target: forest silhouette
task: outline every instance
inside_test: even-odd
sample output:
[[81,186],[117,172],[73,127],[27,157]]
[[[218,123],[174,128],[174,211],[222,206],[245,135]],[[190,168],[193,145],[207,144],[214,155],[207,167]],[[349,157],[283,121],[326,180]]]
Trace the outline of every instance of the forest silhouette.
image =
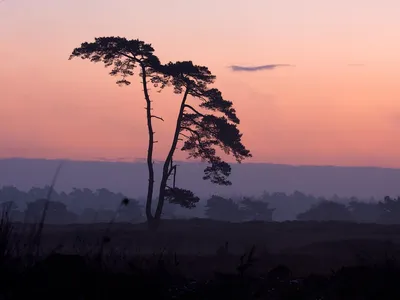
[[[295,202],[299,210],[293,219],[303,221],[338,221],[362,223],[395,224],[400,223],[400,198],[386,197],[380,201],[372,200],[361,200],[355,197],[341,198],[335,195],[328,199],[321,197],[315,197],[297,191],[291,194],[287,194],[279,192],[262,194],[258,197],[248,197],[230,198],[214,195],[204,201],[204,209],[199,212],[199,216],[215,220],[231,222],[259,221],[268,222],[277,221],[274,216],[277,212],[277,205],[281,211]],[[93,191],[87,188],[81,189],[76,188],[69,192],[61,192],[53,191],[49,205],[49,209],[45,222],[51,224],[95,223],[108,222],[113,219],[117,222],[140,223],[146,221],[143,201],[136,199],[131,199],[121,193],[115,193],[103,188]],[[8,210],[13,221],[34,223],[39,221],[46,202],[46,197],[51,187],[33,188],[26,192],[20,190],[12,186],[5,186],[0,189],[0,204],[2,210]],[[185,215],[180,215],[176,208],[181,205],[167,201],[163,217],[169,219],[186,219]],[[281,212],[285,216],[285,211]]]

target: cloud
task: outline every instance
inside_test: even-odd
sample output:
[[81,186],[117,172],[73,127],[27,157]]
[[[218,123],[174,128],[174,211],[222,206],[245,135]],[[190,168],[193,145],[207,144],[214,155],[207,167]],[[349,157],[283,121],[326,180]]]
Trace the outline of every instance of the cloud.
[[270,64],[268,65],[263,65],[250,67],[246,66],[241,66],[233,65],[229,67],[232,71],[236,72],[240,71],[249,72],[261,71],[266,70],[273,70],[280,67],[286,67],[293,66],[295,65],[285,64]]

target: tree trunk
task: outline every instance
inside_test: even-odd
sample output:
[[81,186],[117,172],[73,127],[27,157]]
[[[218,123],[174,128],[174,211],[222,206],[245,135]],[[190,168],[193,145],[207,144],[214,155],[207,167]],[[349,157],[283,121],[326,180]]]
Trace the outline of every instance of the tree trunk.
[[167,183],[170,173],[169,171],[171,166],[170,165],[175,151],[177,146],[178,141],[181,128],[181,124],[184,112],[186,100],[189,92],[189,88],[186,88],[181,104],[178,116],[176,125],[175,132],[170,150],[164,163],[163,168],[162,178],[160,184],[159,196],[158,200],[157,207],[154,218],[159,221],[161,218],[164,202],[165,195],[165,191],[167,186]]
[[142,64],[142,80],[143,90],[146,102],[146,114],[149,140],[148,141],[147,160],[148,174],[148,186],[146,204],[145,213],[146,211],[146,216],[149,227],[150,227],[153,220],[152,210],[152,203],[154,184],[154,171],[153,160],[154,134],[152,126],[151,107],[151,101],[148,92],[146,71],[144,66]]

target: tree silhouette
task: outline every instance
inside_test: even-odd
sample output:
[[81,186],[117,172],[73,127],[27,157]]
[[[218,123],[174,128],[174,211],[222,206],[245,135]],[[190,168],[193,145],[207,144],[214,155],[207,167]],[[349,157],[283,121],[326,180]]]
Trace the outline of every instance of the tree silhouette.
[[297,217],[298,220],[307,221],[351,221],[352,217],[350,212],[347,207],[343,204],[331,201],[323,201],[316,205],[312,205],[310,209],[305,212],[299,214]]
[[244,198],[240,203],[242,206],[242,210],[246,219],[254,221],[272,221],[272,216],[275,209],[269,207],[269,203],[264,201],[256,200],[248,197],[244,197]]
[[0,202],[0,213],[2,217],[2,219],[5,218],[9,219],[7,220],[18,221],[22,221],[23,219],[23,213],[18,210],[18,205],[13,201],[6,201],[4,202]]
[[[70,59],[77,57],[95,62],[103,62],[106,67],[113,67],[109,75],[122,77],[116,83],[128,86],[131,82],[127,79],[133,75],[135,68],[139,67],[146,104],[148,135],[149,139],[147,157],[147,162],[149,173],[149,179],[146,203],[146,215],[150,228],[157,228],[161,217],[165,199],[191,209],[200,200],[191,191],[176,187],[174,179],[172,186],[168,184],[170,177],[175,176],[177,167],[172,161],[179,142],[184,142],[180,150],[189,152],[189,158],[199,158],[210,165],[204,169],[204,179],[216,184],[227,185],[232,183],[227,179],[231,172],[231,166],[216,153],[218,148],[228,155],[232,154],[239,164],[244,158],[251,157],[250,151],[242,144],[241,139],[242,135],[237,127],[240,122],[231,101],[225,100],[218,89],[209,87],[215,80],[216,76],[211,73],[207,67],[195,65],[191,61],[173,62],[163,65],[154,54],[154,50],[151,45],[139,40],[129,40],[119,37],[100,37],[91,43],[83,42],[79,48],[74,49]],[[168,86],[172,86],[176,94],[183,94],[170,150],[164,162],[156,210],[153,217],[152,210],[152,203],[154,183],[153,155],[154,137],[152,118],[163,119],[157,116],[152,115],[151,101],[148,88],[148,81],[161,90]],[[197,107],[188,103],[189,98],[198,100]]]
[[91,189],[85,188],[81,189],[75,188],[73,188],[71,192],[67,195],[67,202],[70,207],[75,211],[79,212],[83,212],[86,207],[95,203],[97,207],[97,199],[98,194],[95,194]]
[[13,211],[18,209],[18,205],[13,201],[7,201],[0,203],[0,210],[3,211]]
[[35,223],[39,221],[42,215],[42,213],[46,205],[46,201],[48,204],[48,208],[46,218],[44,221],[47,223],[58,224],[72,223],[76,221],[77,217],[76,215],[72,213],[67,210],[66,205],[60,202],[53,201],[49,201],[46,199],[37,199],[36,201],[28,203],[25,213],[25,220],[29,223]]
[[388,224],[395,224],[400,222],[400,197],[394,198],[392,198],[388,196],[386,196],[383,201],[378,202],[378,206],[381,210],[381,215],[379,219],[380,222]]
[[240,207],[238,203],[231,199],[227,199],[223,197],[214,195],[209,199],[207,200],[206,209],[205,213],[208,218],[215,220],[227,221],[232,222],[239,222],[243,220],[244,214]]
[[[173,163],[173,158],[179,141],[183,142],[181,150],[189,153],[189,158],[199,158],[210,165],[205,168],[203,179],[219,185],[230,185],[228,178],[231,172],[231,167],[217,153],[218,148],[228,155],[232,154],[239,164],[244,158],[251,157],[250,151],[242,144],[241,139],[242,135],[237,127],[240,122],[233,107],[233,103],[223,98],[222,94],[217,88],[208,88],[215,80],[216,76],[211,73],[207,67],[196,65],[189,61],[164,64],[161,69],[165,77],[158,80],[164,85],[172,85],[176,94],[183,94],[176,123],[175,131],[170,149],[164,162],[158,202],[154,220],[159,220],[161,216],[165,197],[169,198],[171,202],[179,203],[185,207],[192,207],[200,200],[192,192],[175,186],[175,179],[172,186],[167,185],[172,174],[176,175],[176,167]],[[189,98],[198,101],[197,109],[194,104],[189,104]]]
[[382,206],[378,205],[378,203],[366,202],[359,201],[358,199],[352,198],[348,206],[351,213],[353,217],[353,220],[357,222],[371,222],[373,223],[378,222],[384,211]]
[[134,74],[135,68],[139,68],[139,75],[141,80],[144,96],[146,103],[146,113],[148,136],[147,164],[149,173],[147,197],[146,202],[146,216],[149,222],[153,219],[151,210],[153,194],[154,180],[153,155],[154,141],[154,134],[152,122],[152,118],[157,118],[162,120],[162,118],[152,115],[152,108],[148,85],[150,79],[158,82],[153,84],[157,86],[160,81],[152,77],[162,78],[158,75],[157,70],[160,66],[159,59],[153,54],[154,50],[151,45],[139,40],[130,40],[120,37],[98,37],[95,41],[90,43],[86,42],[82,43],[80,47],[74,49],[69,59],[76,57],[89,60],[94,63],[103,62],[106,67],[113,67],[109,74],[112,76],[120,76],[120,80],[116,80],[118,85],[129,85],[132,83],[127,79]]
[[27,197],[27,194],[17,189],[16,187],[12,186],[3,186],[0,190],[0,201],[12,201],[16,203],[17,204],[26,204],[24,203]]

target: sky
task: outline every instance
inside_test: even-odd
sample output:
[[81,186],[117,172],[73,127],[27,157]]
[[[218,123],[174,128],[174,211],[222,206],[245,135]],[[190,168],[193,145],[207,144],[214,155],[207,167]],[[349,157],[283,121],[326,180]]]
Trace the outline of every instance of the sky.
[[[17,157],[125,160],[140,159],[146,156],[147,138],[143,95],[138,78],[130,87],[119,87],[103,66],[78,59],[69,61],[72,50],[83,42],[102,36],[122,36],[132,40],[138,38],[152,44],[160,61],[192,60],[196,64],[208,66],[217,77],[215,86],[221,90],[225,98],[234,102],[240,119],[244,142],[254,155],[249,161],[304,165],[336,165],[400,167],[400,17],[400,2],[396,0],[341,0],[331,1],[309,0],[195,1],[173,0],[168,1],[104,0],[3,0],[0,4],[0,157]],[[154,111],[166,121],[154,120],[156,143],[155,159],[163,159],[169,147],[180,99],[167,89],[159,95],[153,89]],[[187,153],[177,153],[176,159],[186,159]]]

